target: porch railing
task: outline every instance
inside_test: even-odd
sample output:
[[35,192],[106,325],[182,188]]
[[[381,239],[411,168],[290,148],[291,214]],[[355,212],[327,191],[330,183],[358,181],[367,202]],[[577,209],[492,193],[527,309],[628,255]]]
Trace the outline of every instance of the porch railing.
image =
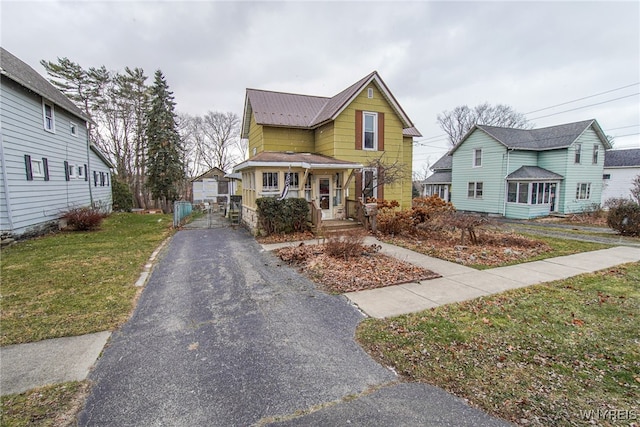
[[352,219],[364,224],[364,207],[360,199],[347,199],[345,205],[345,218]]
[[307,219],[311,222],[313,228],[317,230],[322,227],[322,211],[317,204],[315,200],[308,202],[309,206],[309,214],[310,218]]

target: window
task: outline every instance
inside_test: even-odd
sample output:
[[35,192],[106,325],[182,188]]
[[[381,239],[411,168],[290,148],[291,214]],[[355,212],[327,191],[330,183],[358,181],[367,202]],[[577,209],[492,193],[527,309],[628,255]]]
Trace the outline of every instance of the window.
[[276,172],[265,172],[261,175],[263,175],[263,191],[278,191],[278,173]]
[[550,191],[551,185],[556,185],[552,183],[536,182],[531,183],[525,182],[509,182],[508,187],[507,201],[511,203],[528,204],[546,204],[550,203]]
[[369,99],[373,98],[373,90],[372,88],[368,88],[367,95]]
[[364,168],[362,174],[362,196],[365,201],[369,198],[377,198],[377,168]]
[[377,114],[364,112],[363,115],[363,149],[368,150],[377,150]]
[[590,189],[591,183],[578,183],[576,189],[576,199],[579,200],[586,200],[590,199]]
[[482,149],[474,149],[473,167],[481,167],[482,165]]
[[468,198],[472,198],[481,199],[483,194],[483,182],[469,182],[468,185]]
[[311,174],[307,174],[307,179],[304,185],[304,191],[305,199],[309,202],[311,201],[312,191],[311,178]]
[[44,129],[51,132],[55,132],[55,124],[54,109],[53,105],[45,102],[43,102],[43,111],[44,125]]
[[84,172],[84,166],[82,165],[76,165],[77,175],[78,178],[83,178],[85,177]]
[[611,179],[611,174],[603,174],[603,179],[606,180]]
[[285,175],[285,183],[288,177],[289,181],[289,185],[290,189],[298,189],[299,187],[299,174],[296,172],[286,172]]
[[35,159],[31,158],[31,167],[32,177],[44,177],[45,175],[43,164],[43,161],[39,159]]
[[598,144],[594,144],[593,149],[593,158],[592,160],[593,164],[598,164],[599,149],[599,145]]
[[71,135],[76,136],[77,136],[77,126],[74,122],[70,122],[70,131]]
[[581,145],[583,144],[575,144],[575,163],[577,164],[581,163]]
[[76,174],[78,169],[76,165],[72,165],[67,163],[66,168],[67,166],[68,171],[68,175],[70,179],[74,179],[78,177]]
[[342,178],[343,174],[341,173],[336,173],[335,175],[334,196],[334,206],[337,205],[341,205],[342,203],[342,189],[343,183]]

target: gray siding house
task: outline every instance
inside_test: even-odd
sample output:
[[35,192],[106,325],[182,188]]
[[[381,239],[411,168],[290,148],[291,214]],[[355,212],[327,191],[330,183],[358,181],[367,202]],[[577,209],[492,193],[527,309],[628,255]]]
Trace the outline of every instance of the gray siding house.
[[508,218],[525,219],[547,216],[551,213],[565,214],[576,213],[601,203],[602,181],[605,152],[611,145],[596,120],[578,122],[537,129],[520,129],[475,125],[451,151],[451,201],[458,210],[501,215]]
[[90,119],[65,96],[32,68],[4,49],[0,49],[0,235],[15,237],[37,235],[58,224],[59,216],[70,208],[86,206],[96,206],[109,213],[112,205],[111,186],[111,163],[98,149],[89,143],[87,124]]
[[447,153],[437,161],[431,168],[434,173],[425,179],[422,186],[423,188],[422,195],[425,196],[437,195],[442,199],[446,201],[451,201],[452,162],[452,156],[448,153]]

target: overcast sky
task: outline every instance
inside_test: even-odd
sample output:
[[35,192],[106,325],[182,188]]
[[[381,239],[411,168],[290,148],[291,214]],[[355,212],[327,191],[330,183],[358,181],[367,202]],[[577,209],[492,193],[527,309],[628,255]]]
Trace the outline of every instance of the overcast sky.
[[464,104],[472,106],[485,102],[510,105],[540,127],[596,118],[618,148],[640,147],[640,1],[612,2],[486,2],[334,2],[102,1],[16,2],[0,0],[1,45],[45,76],[39,61],[66,57],[86,68],[104,65],[110,70],[122,71],[125,66],[143,68],[150,79],[157,68],[162,70],[175,97],[178,111],[201,116],[210,110],[242,114],[246,87],[323,96],[334,95],[376,69],[421,133],[414,151],[414,171],[423,169],[427,161],[432,164],[449,149],[436,120],[438,114]]

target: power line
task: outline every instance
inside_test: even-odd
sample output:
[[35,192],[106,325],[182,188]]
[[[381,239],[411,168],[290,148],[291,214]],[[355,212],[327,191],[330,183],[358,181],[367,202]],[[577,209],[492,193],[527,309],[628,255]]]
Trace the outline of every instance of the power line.
[[531,121],[552,116],[582,109],[611,102],[627,98],[634,96],[640,95],[640,91],[636,93],[632,94],[597,103],[587,105],[571,109],[545,115],[530,119]]
[[536,110],[531,111],[523,114],[526,115],[546,110],[560,106],[565,105],[586,99],[617,91],[623,89],[638,85],[640,85],[640,81],[632,84],[613,89],[603,92],[595,94],[562,103]]

